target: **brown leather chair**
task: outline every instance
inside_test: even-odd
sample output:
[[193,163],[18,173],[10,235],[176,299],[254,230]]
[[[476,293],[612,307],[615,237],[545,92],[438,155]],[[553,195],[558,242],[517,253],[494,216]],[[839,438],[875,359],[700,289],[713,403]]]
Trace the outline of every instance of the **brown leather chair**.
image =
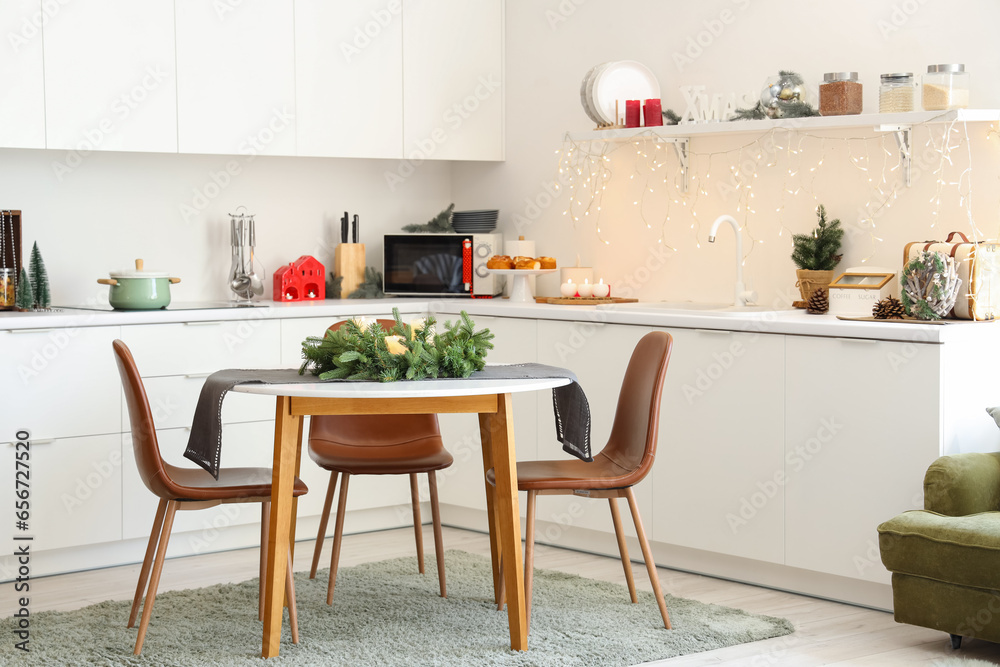
[[[650,549],[642,524],[632,487],[644,479],[651,469],[655,455],[662,388],[672,346],[672,337],[664,332],[651,332],[643,337],[636,345],[626,370],[609,439],[606,445],[590,464],[577,459],[517,462],[518,490],[527,491],[527,518],[525,552],[525,594],[528,620],[530,624],[533,565],[535,508],[537,495],[573,495],[608,499],[631,601],[635,603],[637,599],[624,533],[616,500],[621,497],[627,498],[648,572],[665,627],[670,630],[671,625]],[[495,476],[492,468],[487,474],[488,481],[495,486]],[[503,587],[501,579],[499,608],[503,606]]]
[[[146,598],[134,651],[135,656],[140,654],[150,619],[176,510],[208,509],[223,503],[262,503],[262,511],[259,619],[263,619],[263,593],[272,471],[268,468],[235,468],[221,469],[218,480],[201,468],[179,468],[164,461],[160,454],[154,423],[144,387],[130,350],[121,340],[114,340],[113,346],[123,386],[130,419],[134,453],[138,470],[145,486],[160,499],[139,577],[127,627],[133,627],[144,591]],[[298,643],[298,634],[294,587],[289,552],[289,566],[286,571],[286,591],[293,642]],[[297,497],[306,493],[307,487],[296,477],[293,494]]]
[[[436,415],[388,415],[312,416],[310,424],[308,448],[310,457],[322,468],[332,471],[320,523],[310,574],[313,579],[317,571],[339,473],[341,480],[326,604],[332,604],[340,553],[349,482],[352,475],[409,475],[419,573],[424,574],[423,542],[417,482],[417,474],[424,473],[428,475],[440,595],[446,597],[444,552],[435,472],[450,466],[454,461],[443,445]],[[394,321],[379,319],[378,323],[388,332],[395,325]],[[338,322],[328,329],[337,331],[345,322]]]

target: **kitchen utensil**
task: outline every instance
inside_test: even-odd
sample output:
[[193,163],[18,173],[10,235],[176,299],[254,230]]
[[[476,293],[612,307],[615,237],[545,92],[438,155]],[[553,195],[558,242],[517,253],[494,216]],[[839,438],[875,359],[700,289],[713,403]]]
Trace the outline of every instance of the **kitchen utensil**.
[[359,215],[355,213],[353,217],[352,238],[352,243],[359,244]]
[[256,240],[254,216],[247,213],[245,207],[239,206],[236,214],[230,214],[231,222],[231,242],[232,260],[229,287],[238,299],[248,301],[264,292],[262,273],[255,265],[255,250]]
[[609,124],[615,122],[615,106],[617,100],[661,98],[660,89],[657,79],[650,70],[637,61],[615,61],[596,74],[592,97],[597,113]]
[[[255,259],[255,248],[256,244],[255,223],[253,216],[251,216],[249,222],[249,240],[250,256],[249,273],[250,287],[253,293],[258,296],[262,294],[264,290],[262,277],[264,270]],[[258,266],[261,270],[258,274]]]
[[129,310],[161,309],[169,305],[171,298],[169,286],[180,282],[180,278],[171,277],[165,272],[144,271],[144,263],[142,259],[135,259],[135,269],[110,272],[109,278],[96,280],[100,284],[110,285],[109,302],[114,309]]
[[341,243],[348,243],[349,213],[345,211],[343,216],[341,219]]

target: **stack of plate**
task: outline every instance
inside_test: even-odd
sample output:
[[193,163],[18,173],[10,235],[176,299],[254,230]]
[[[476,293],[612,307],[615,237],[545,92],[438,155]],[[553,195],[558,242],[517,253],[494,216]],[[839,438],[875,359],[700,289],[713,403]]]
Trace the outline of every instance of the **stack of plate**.
[[624,100],[660,99],[660,89],[657,79],[647,67],[635,61],[612,61],[597,65],[586,74],[581,85],[581,102],[588,117],[598,125],[616,124],[615,112],[617,100],[619,116],[623,118],[625,111]]
[[452,225],[455,231],[461,233],[487,233],[493,231],[497,225],[499,210],[474,210],[470,211],[454,211],[452,219]]

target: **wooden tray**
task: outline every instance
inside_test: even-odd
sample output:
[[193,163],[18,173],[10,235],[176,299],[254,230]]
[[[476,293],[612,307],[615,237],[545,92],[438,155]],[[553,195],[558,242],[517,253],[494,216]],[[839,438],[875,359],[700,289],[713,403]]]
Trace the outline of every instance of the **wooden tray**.
[[544,303],[558,305],[600,305],[618,303],[635,303],[639,300],[635,298],[607,297],[535,297],[536,303]]

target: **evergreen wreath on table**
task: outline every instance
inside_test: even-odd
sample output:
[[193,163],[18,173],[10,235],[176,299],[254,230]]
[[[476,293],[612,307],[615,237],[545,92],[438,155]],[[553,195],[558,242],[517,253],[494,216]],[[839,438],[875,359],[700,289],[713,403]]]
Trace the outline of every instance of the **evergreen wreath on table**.
[[484,367],[488,351],[494,347],[492,340],[495,336],[487,328],[476,332],[474,322],[463,309],[460,321],[445,323],[443,332],[436,334],[434,328],[437,322],[433,316],[428,317],[421,328],[414,328],[403,322],[397,308],[393,308],[395,324],[387,333],[377,321],[362,328],[356,320],[349,320],[336,331],[327,331],[323,337],[308,337],[302,344],[303,363],[299,370],[300,375],[308,371],[322,380],[364,380],[385,382],[431,378],[465,378]]
[[902,293],[901,300],[907,314],[925,320],[933,320],[945,318],[956,303],[962,283],[959,277],[954,259],[944,253],[932,251],[922,251],[905,265],[902,275]]

